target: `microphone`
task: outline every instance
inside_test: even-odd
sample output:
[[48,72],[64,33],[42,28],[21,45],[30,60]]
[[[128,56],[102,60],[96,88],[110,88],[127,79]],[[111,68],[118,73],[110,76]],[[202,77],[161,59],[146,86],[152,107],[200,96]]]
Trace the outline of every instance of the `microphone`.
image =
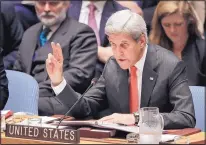
[[91,87],[95,85],[98,79],[97,78],[93,78],[90,85],[89,86],[86,90],[80,97],[71,107],[64,115],[60,120],[56,128],[58,129],[58,128],[61,123],[65,118],[73,109],[81,100],[84,96],[86,93],[87,91],[88,93],[88,89],[89,91]]

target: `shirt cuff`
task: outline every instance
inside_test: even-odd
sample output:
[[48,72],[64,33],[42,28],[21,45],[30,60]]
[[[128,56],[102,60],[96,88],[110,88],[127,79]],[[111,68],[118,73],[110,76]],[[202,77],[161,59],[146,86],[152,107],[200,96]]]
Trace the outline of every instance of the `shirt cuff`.
[[63,80],[59,85],[54,87],[51,83],[51,86],[52,88],[56,95],[56,96],[60,94],[66,86],[67,84],[65,78],[63,78]]

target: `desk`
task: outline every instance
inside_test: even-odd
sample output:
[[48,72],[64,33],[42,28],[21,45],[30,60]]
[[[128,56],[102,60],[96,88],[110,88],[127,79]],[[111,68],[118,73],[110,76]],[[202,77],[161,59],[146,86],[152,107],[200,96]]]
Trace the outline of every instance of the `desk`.
[[[3,132],[1,135],[1,143],[4,144],[57,144],[56,142],[43,141],[27,139],[17,138],[13,138],[5,137],[5,135]],[[128,142],[124,139],[108,138],[101,139],[87,138],[86,138],[81,138],[80,144],[112,144],[125,144]],[[188,136],[189,139],[191,144],[205,144],[205,132],[199,132]],[[58,144],[62,144],[65,144],[63,143],[58,143]],[[196,132],[197,132],[197,130],[193,131]],[[176,132],[178,131],[176,130],[175,130]],[[173,132],[175,131],[170,131]],[[192,130],[191,128],[190,130]]]

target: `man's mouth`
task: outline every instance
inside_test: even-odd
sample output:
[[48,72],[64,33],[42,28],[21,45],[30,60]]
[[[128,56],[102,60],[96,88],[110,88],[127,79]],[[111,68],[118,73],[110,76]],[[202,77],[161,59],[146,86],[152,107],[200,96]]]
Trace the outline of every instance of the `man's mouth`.
[[126,60],[127,59],[117,59],[121,62],[122,62]]

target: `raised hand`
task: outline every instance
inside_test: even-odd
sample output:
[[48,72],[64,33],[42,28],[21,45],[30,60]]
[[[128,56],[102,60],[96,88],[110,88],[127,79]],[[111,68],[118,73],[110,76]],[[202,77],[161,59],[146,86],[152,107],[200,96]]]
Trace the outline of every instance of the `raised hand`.
[[49,53],[48,56],[48,58],[46,60],[46,66],[47,72],[51,80],[52,85],[55,86],[59,85],[63,80],[63,60],[62,49],[59,43],[55,44],[56,43],[52,42],[51,45],[53,53],[54,54]]

